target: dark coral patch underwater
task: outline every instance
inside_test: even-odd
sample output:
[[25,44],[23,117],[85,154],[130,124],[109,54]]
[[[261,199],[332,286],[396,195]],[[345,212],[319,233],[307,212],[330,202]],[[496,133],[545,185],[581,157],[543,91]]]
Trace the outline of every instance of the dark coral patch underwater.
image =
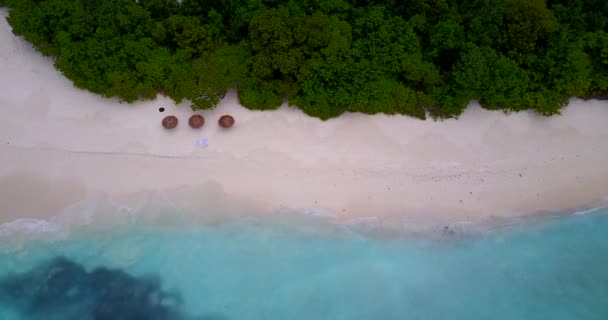
[[225,319],[222,315],[195,317],[188,317],[181,311],[182,299],[178,294],[162,290],[160,280],[156,277],[135,277],[120,270],[100,267],[88,273],[83,266],[63,257],[57,257],[38,266],[26,273],[3,276],[0,280],[0,300],[9,303],[18,309],[26,319],[53,319],[128,320],[210,319]]

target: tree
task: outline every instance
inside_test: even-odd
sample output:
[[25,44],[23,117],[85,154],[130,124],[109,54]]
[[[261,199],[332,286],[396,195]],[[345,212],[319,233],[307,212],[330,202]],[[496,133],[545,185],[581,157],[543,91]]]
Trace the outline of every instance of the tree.
[[507,50],[513,50],[521,54],[532,52],[536,47],[538,41],[545,39],[552,33],[557,30],[557,21],[554,15],[546,6],[545,0],[505,0],[505,7],[504,11],[505,17],[504,44]]
[[586,34],[587,49],[586,51],[591,61],[591,68],[593,71],[591,75],[591,83],[590,90],[592,94],[597,94],[608,91],[608,33],[601,31],[590,33]]
[[11,7],[8,19],[16,35],[22,36],[44,54],[53,57],[55,67],[79,87],[109,97],[117,97],[129,102],[153,98],[160,92],[178,102],[189,101],[194,109],[213,109],[229,88],[237,88],[241,103],[250,109],[273,109],[287,101],[312,116],[327,119],[345,112],[404,114],[422,118],[428,113],[434,117],[458,117],[471,99],[478,99],[485,108],[513,111],[532,108],[544,115],[557,114],[569,96],[587,97],[608,92],[608,4],[601,0],[327,0],[184,0],[179,5],[177,0],[0,0],[0,4]]
[[467,42],[464,29],[460,22],[451,20],[439,21],[431,30],[428,51],[428,55],[434,59],[435,64],[440,66],[443,70],[450,70],[459,57]]
[[421,14],[433,19],[437,19],[443,13],[448,10],[448,2],[445,0],[411,0],[409,1],[396,1],[397,5],[397,12],[401,13],[403,17],[409,18],[416,15]]
[[138,3],[149,12],[153,18],[158,19],[165,19],[176,13],[179,5],[176,0],[138,0]]
[[242,80],[246,77],[247,69],[246,61],[249,57],[249,53],[244,46],[233,46],[227,45],[206,54],[200,58],[194,61],[192,69],[195,80],[198,88],[185,97],[193,102],[193,108],[198,109],[209,109],[214,107],[219,102],[219,98],[224,96],[229,88],[240,88]]
[[191,16],[174,15],[166,20],[166,29],[171,36],[174,43],[180,48],[190,50],[194,55],[198,56],[212,49],[219,43],[218,38],[221,35],[217,31],[202,23],[199,18]]
[[527,108],[523,96],[528,88],[528,81],[526,73],[520,69],[516,62],[488,47],[483,47],[471,46],[467,52],[463,55],[452,73],[453,80],[458,92],[467,100],[474,99],[479,100],[482,106],[492,109],[516,110],[521,110]]

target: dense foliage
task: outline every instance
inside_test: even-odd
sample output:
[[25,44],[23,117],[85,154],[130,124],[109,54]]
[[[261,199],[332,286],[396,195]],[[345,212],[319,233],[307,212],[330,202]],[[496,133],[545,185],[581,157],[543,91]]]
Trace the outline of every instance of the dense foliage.
[[544,115],[556,114],[569,96],[586,98],[608,93],[608,3],[604,0],[209,0],[65,0],[0,0],[0,4],[11,8],[8,20],[15,34],[25,38],[44,54],[55,58],[56,67],[78,87],[128,101],[153,98],[159,91],[178,102],[187,99],[197,109],[213,108],[228,88],[237,88],[242,105],[254,109],[275,109],[286,99],[310,115],[326,119],[348,111],[371,113],[406,114],[424,119],[427,112],[436,117],[457,117],[473,98],[487,108],[514,111],[532,108]]

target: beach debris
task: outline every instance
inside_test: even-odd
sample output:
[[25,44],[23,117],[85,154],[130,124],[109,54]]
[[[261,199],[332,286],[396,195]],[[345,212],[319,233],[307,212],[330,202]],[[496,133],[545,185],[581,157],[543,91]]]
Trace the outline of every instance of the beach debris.
[[208,146],[208,142],[207,138],[203,138],[201,139],[197,139],[195,145],[198,147],[203,147],[203,148]]
[[234,118],[232,116],[228,115],[224,115],[219,118],[218,123],[222,128],[229,128],[233,126],[235,122]]
[[171,115],[171,116],[164,117],[162,121],[162,126],[166,129],[172,129],[176,127],[177,127],[178,123],[179,122],[177,117]]
[[443,230],[443,234],[448,236],[452,236],[455,235],[455,230],[452,228],[448,226],[444,226]]
[[204,125],[205,121],[204,117],[202,115],[197,114],[193,115],[189,118],[189,126],[195,129],[201,128]]

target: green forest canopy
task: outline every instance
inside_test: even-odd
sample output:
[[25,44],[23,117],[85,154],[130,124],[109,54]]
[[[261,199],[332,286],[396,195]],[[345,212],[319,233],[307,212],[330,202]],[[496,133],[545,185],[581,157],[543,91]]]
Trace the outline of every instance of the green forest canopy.
[[109,97],[117,97],[128,102],[154,98],[159,91],[177,101],[190,100],[194,109],[212,109],[229,88],[236,88],[242,105],[251,109],[275,109],[286,99],[311,116],[327,119],[347,111],[369,113],[405,114],[420,118],[426,115],[443,118],[459,116],[473,98],[486,108],[513,111],[532,109],[543,115],[557,114],[570,96],[585,98],[608,94],[608,2],[604,0],[228,0],[84,0],[0,0],[0,5],[11,8],[8,20],[15,34],[29,40],[42,54],[55,57],[55,66],[78,87]]

